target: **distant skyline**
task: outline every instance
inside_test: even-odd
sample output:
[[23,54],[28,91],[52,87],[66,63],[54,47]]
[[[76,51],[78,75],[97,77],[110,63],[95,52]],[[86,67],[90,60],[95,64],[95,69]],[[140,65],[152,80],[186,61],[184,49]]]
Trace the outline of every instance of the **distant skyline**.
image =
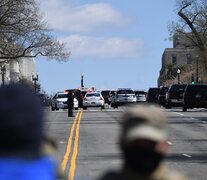
[[157,81],[161,65],[161,58],[165,48],[171,48],[173,43],[165,39],[170,38],[167,27],[169,22],[177,18],[175,11],[175,0],[158,0],[154,1],[148,0],[138,0],[140,1],[129,0],[122,2],[115,0],[50,0],[42,2],[39,0],[45,20],[53,31],[54,36],[62,41],[66,42],[68,47],[71,52],[71,56],[68,62],[61,63],[56,61],[46,60],[40,56],[36,60],[36,68],[39,75],[41,86],[50,94],[67,89],[80,87],[80,81],[81,73],[84,73],[84,85],[88,87],[94,86],[98,89],[115,89],[120,88],[147,89],[151,87],[157,86]]

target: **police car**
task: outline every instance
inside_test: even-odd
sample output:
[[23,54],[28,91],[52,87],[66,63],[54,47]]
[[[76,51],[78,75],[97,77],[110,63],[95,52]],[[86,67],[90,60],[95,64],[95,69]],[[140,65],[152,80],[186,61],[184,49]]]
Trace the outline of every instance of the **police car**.
[[[57,92],[53,98],[52,97],[51,104],[51,109],[52,111],[62,109],[66,109],[68,108],[67,101],[67,93],[65,92],[58,92],[58,94]],[[78,101],[75,97],[74,99],[74,108],[77,109],[78,109]]]

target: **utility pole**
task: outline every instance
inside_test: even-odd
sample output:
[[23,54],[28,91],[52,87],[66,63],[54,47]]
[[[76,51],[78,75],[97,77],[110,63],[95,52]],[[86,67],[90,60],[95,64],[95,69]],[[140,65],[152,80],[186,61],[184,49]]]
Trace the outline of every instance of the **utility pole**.
[[179,69],[177,69],[178,80],[178,84],[180,84],[180,76],[181,70]]
[[82,72],[81,74],[81,88],[85,87],[84,86],[84,76]]

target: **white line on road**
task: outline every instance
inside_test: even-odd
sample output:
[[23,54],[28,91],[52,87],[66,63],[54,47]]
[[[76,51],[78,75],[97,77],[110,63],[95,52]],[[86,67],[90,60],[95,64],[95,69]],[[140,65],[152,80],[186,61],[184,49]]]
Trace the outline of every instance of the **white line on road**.
[[187,154],[183,154],[183,156],[190,158],[193,157]]
[[184,114],[176,112],[172,112],[179,115],[184,116]]

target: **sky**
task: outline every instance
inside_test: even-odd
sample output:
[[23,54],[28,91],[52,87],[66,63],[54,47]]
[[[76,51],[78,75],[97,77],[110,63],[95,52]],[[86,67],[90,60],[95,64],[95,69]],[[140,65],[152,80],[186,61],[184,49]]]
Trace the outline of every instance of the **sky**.
[[172,47],[172,42],[168,40],[169,36],[168,25],[172,20],[176,20],[177,16],[175,12],[175,0],[48,0],[46,1],[40,1],[41,12],[43,13],[44,20],[48,23],[48,27],[52,30],[52,34],[59,40],[66,43],[66,47],[71,51],[71,55],[67,62],[59,62],[54,60],[50,60],[40,57],[36,58],[36,69],[39,76],[39,81],[45,91],[49,94],[53,94],[59,91],[63,91],[67,89],[80,87],[80,82],[81,74],[84,74],[84,87],[95,87],[99,90],[108,89],[127,88],[147,90],[150,87],[156,87],[160,69],[162,55],[165,49]]

